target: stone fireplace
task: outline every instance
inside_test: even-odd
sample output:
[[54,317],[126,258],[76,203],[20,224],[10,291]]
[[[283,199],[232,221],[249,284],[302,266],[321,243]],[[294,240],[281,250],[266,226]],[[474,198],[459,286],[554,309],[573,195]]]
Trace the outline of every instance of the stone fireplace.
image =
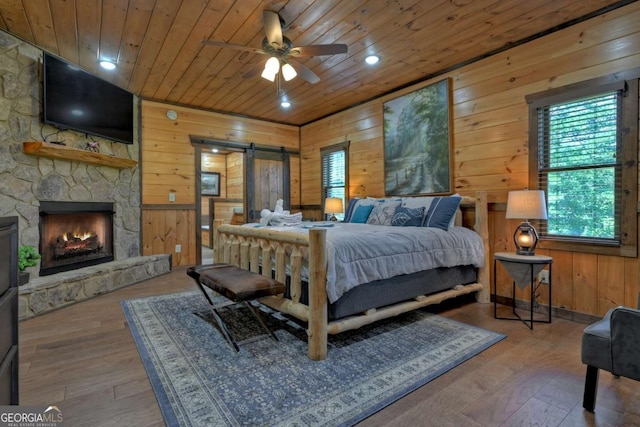
[[[88,141],[87,135],[69,130],[60,130],[42,122],[42,85],[40,68],[42,51],[0,30],[0,63],[2,85],[0,85],[0,216],[19,216],[19,244],[39,248],[40,253],[48,252],[40,261],[40,265],[26,268],[30,276],[29,282],[19,288],[19,318],[25,319],[166,273],[172,268],[170,254],[141,256],[141,195],[140,170],[135,163],[141,154],[137,126],[133,144],[123,144],[102,138],[91,138],[90,142],[99,142],[99,155],[110,160],[99,163],[83,161],[84,156],[72,158],[36,156],[24,151],[24,142],[40,142],[45,139],[60,141],[67,148],[85,151]],[[67,223],[54,227],[54,231],[44,239],[41,227],[60,212],[60,206],[50,208],[45,201],[59,201],[67,205],[90,202],[97,205],[108,203],[107,207],[91,207],[88,211],[106,212],[104,232],[95,230],[104,228],[89,214],[85,217],[87,224],[79,226]],[[72,270],[62,271],[71,257],[84,264]],[[134,160],[128,164],[114,163],[113,159]],[[134,105],[134,117],[138,120],[138,101]],[[76,232],[76,228],[86,228],[87,233]],[[44,262],[43,273],[39,268]]]
[[41,257],[40,276],[44,276],[107,262],[114,261],[113,238],[113,203],[93,202],[40,202],[40,251]]

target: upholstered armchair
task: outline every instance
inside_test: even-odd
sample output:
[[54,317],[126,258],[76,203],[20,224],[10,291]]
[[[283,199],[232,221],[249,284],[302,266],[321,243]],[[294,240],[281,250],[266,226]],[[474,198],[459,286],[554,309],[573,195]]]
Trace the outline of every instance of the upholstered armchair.
[[583,407],[589,411],[594,411],[596,399],[599,369],[606,370],[616,376],[621,376],[640,381],[640,310],[620,306],[610,309],[603,319],[589,326],[584,330],[582,342],[582,362],[587,365],[583,402]]

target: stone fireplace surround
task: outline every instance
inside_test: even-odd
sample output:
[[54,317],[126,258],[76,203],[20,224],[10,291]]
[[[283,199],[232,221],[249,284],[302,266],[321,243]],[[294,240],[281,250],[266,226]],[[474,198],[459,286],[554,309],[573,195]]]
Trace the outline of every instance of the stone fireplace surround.
[[[139,173],[137,167],[120,169],[104,166],[95,166],[72,160],[51,159],[26,155],[21,152],[21,144],[16,144],[11,151],[15,166],[10,175],[0,173],[0,178],[6,179],[4,188],[0,183],[1,215],[19,215],[19,232],[20,244],[39,247],[41,217],[39,211],[40,201],[88,201],[113,203],[113,247],[116,260],[106,263],[39,277],[39,266],[30,268],[31,280],[19,288],[19,319],[23,320],[53,310],[163,274],[171,271],[171,255],[140,256],[140,196]],[[12,203],[14,210],[6,210]]]
[[[84,150],[88,141],[98,141],[100,154],[110,157],[139,160],[139,137],[135,128],[134,144],[122,144],[72,131],[62,131],[41,122],[41,98],[42,92],[39,69],[42,51],[0,30],[0,216],[19,216],[19,245],[39,246],[39,201],[110,202],[114,203],[114,261],[107,263],[38,278],[39,265],[27,269],[31,276],[30,283],[19,288],[19,310],[21,319],[36,315],[168,272],[171,268],[171,255],[141,256],[140,242],[141,200],[139,166],[120,168],[90,164],[74,160],[53,159],[28,155],[23,152],[23,141],[64,141],[66,147]],[[137,117],[137,105],[133,106]]]

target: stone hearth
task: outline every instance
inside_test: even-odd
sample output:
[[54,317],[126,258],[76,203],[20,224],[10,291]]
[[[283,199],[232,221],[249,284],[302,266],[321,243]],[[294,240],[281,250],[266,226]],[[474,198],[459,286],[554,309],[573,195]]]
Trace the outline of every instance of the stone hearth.
[[29,283],[19,287],[19,319],[23,320],[32,317],[105,293],[167,273],[171,270],[171,256],[166,254],[148,256],[134,257],[47,276],[31,279]]

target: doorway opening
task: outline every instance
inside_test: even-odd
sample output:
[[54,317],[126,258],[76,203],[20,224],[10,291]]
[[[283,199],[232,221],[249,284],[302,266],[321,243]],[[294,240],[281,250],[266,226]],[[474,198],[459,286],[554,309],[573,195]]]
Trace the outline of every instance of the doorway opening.
[[213,263],[213,224],[215,220],[221,220],[226,224],[238,225],[251,222],[259,222],[261,209],[273,210],[278,199],[283,199],[284,209],[290,209],[290,170],[289,161],[290,153],[283,148],[267,147],[259,147],[254,144],[235,143],[222,141],[195,139],[191,139],[195,147],[196,163],[196,226],[197,232],[196,241],[198,245],[195,253],[199,264]]

